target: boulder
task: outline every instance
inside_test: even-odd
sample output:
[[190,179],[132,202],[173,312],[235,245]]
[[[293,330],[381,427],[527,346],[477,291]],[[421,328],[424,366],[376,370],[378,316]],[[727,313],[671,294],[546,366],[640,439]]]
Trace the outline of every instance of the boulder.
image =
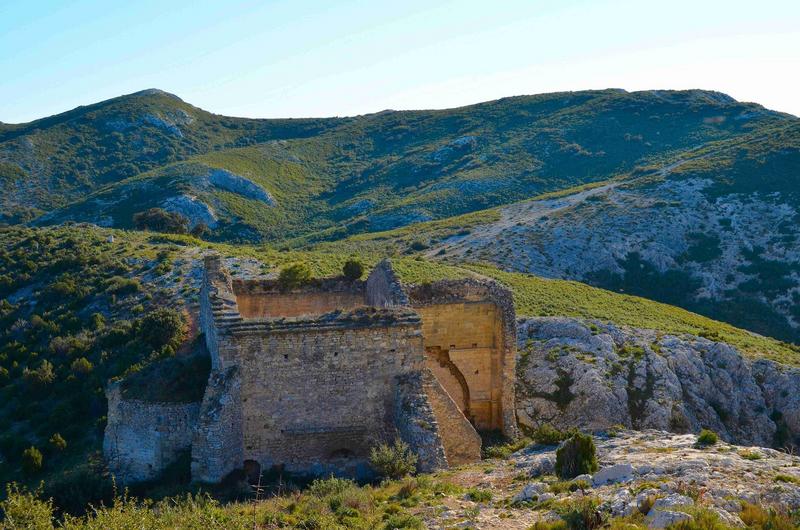
[[663,529],[675,524],[694,519],[691,515],[685,513],[665,510],[652,510],[645,520],[647,522],[648,528],[655,529]]
[[602,469],[595,474],[593,478],[593,485],[597,487],[607,484],[625,482],[632,480],[634,475],[634,469],[632,465],[627,463],[625,464],[618,464],[608,467]]

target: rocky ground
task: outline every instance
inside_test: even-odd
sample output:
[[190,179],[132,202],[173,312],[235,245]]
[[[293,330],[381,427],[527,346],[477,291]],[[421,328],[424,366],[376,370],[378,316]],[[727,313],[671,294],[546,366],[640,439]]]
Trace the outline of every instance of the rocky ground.
[[[492,262],[504,270],[530,273],[546,277],[576,280],[611,289],[618,289],[692,309],[704,308],[705,314],[768,334],[792,339],[798,327],[795,296],[800,296],[800,272],[795,265],[800,257],[797,226],[798,212],[780,194],[734,194],[717,197],[707,191],[713,183],[706,179],[669,179],[659,182],[641,181],[617,182],[554,199],[521,201],[501,208],[500,219],[441,241],[426,252],[430,258],[445,254],[449,259]],[[721,305],[727,302],[738,302],[751,299],[750,312]],[[770,320],[769,326],[757,319],[748,317],[749,312]],[[665,178],[675,165],[662,169]]]
[[443,479],[468,488],[463,496],[444,496],[439,503],[418,510],[430,528],[528,528],[537,521],[558,519],[558,507],[592,497],[599,502],[599,511],[607,518],[628,516],[642,525],[657,529],[690,517],[699,510],[710,510],[731,527],[745,526],[739,516],[743,502],[785,510],[800,509],[800,458],[783,452],[757,447],[736,446],[721,442],[705,446],[697,445],[697,435],[684,435],[652,430],[642,431],[623,430],[612,435],[595,437],[600,468],[593,476],[584,475],[571,482],[558,480],[553,474],[556,447],[532,445],[513,454],[508,459],[492,459],[450,472]]

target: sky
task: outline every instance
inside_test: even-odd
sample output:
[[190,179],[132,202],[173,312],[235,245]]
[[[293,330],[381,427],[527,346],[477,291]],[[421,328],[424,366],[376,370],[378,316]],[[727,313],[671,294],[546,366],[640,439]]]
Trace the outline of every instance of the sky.
[[702,88],[724,92],[738,99],[800,116],[800,1],[629,0],[335,1],[71,0],[0,0],[0,122],[24,122],[142,89],[158,88],[175,94],[191,104],[219,114],[253,117],[293,117],[357,115],[388,109],[448,108],[514,95],[615,87],[629,90]]

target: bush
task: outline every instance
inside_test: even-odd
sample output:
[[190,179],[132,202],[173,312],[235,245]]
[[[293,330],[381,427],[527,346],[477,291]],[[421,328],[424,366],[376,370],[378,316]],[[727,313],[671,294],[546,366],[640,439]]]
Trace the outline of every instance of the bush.
[[22,456],[22,466],[24,471],[29,474],[34,474],[40,471],[43,465],[43,457],[41,452],[34,445],[23,451]]
[[698,445],[704,445],[704,446],[717,444],[718,440],[718,435],[713,431],[706,429],[704,429],[699,433],[697,441]]
[[363,274],[364,270],[363,264],[359,261],[353,258],[346,261],[343,267],[343,274],[348,280],[354,281],[360,279]]
[[542,445],[557,445],[566,439],[575,434],[575,432],[566,431],[561,431],[553,427],[551,424],[546,423],[539,426],[533,433],[532,437],[535,442]]
[[107,281],[106,292],[119,296],[124,296],[137,293],[141,290],[141,285],[138,279],[132,278],[126,278],[119,276],[114,276]]
[[418,458],[411,450],[407,444],[398,438],[393,445],[385,444],[372,448],[370,455],[370,463],[373,468],[380,476],[393,479],[398,479],[415,471]]
[[68,443],[64,439],[59,433],[55,433],[49,440],[51,447],[58,451],[62,451],[66,449]]
[[32,370],[25,368],[23,372],[23,377],[27,383],[37,387],[44,387],[54,382],[55,378],[55,374],[53,366],[48,360],[44,360],[37,369]]
[[41,530],[54,528],[53,523],[53,505],[51,500],[43,501],[39,499],[39,491],[32,493],[14,483],[6,485],[6,498],[0,502],[0,511],[4,517],[0,521],[3,528],[16,529],[32,529]]
[[138,321],[137,332],[138,337],[150,346],[155,350],[159,350],[167,346],[173,349],[177,348],[183,341],[186,335],[186,324],[185,319],[182,313],[173,309],[165,308],[160,308],[150,313]]
[[134,214],[132,219],[134,225],[137,229],[173,233],[183,234],[187,233],[189,224],[188,219],[181,214],[169,212],[161,208],[152,208],[145,211]]
[[85,376],[91,373],[93,369],[93,365],[89,360],[84,357],[79,358],[74,360],[71,364],[71,371],[76,375]]
[[591,435],[577,433],[563,443],[556,451],[556,459],[555,470],[557,475],[564,479],[571,479],[582,474],[591,474],[598,470],[598,466],[595,444]]
[[282,269],[278,278],[278,285],[283,290],[290,290],[304,285],[310,282],[311,278],[311,271],[309,266],[305,263],[300,262],[292,264]]

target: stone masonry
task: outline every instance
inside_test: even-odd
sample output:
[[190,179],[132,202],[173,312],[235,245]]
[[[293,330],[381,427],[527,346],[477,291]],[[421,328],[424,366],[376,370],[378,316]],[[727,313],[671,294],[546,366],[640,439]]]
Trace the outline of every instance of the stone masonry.
[[[206,257],[201,297],[200,324],[211,359],[212,369],[202,403],[182,404],[187,412],[176,417],[172,439],[157,433],[169,416],[147,413],[137,401],[138,413],[127,426],[131,405],[109,387],[109,421],[104,448],[111,468],[124,483],[152,478],[175,459],[178,450],[191,450],[192,478],[200,482],[217,482],[236,469],[265,470],[277,467],[290,473],[370,477],[368,458],[371,447],[400,437],[418,454],[420,471],[429,471],[479,460],[481,442],[477,430],[497,430],[516,435],[513,394],[515,320],[509,292],[495,283],[472,280],[439,282],[423,286],[405,286],[397,279],[389,261],[380,262],[365,281],[349,281],[342,278],[321,279],[297,289],[283,290],[274,279],[233,280],[217,256]],[[152,412],[164,404],[151,404]]]

